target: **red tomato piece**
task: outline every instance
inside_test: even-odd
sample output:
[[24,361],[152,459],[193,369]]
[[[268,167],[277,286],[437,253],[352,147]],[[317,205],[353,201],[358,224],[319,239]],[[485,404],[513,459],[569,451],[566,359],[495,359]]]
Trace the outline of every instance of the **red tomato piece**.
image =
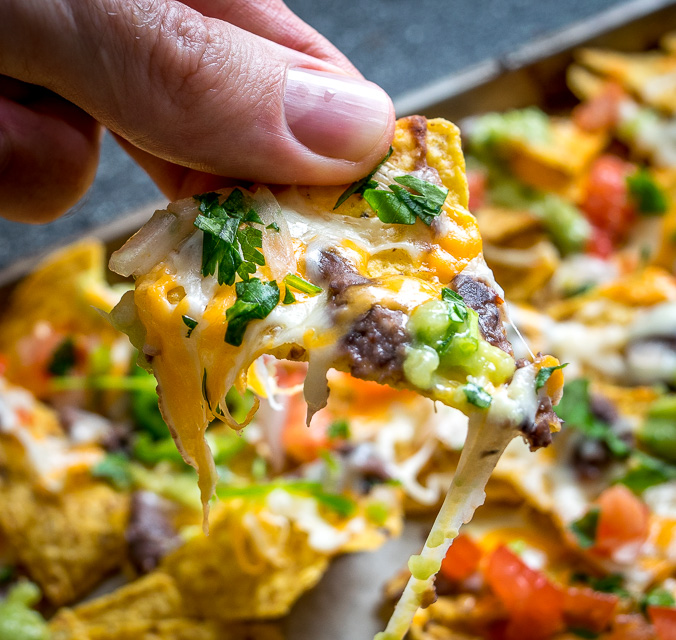
[[290,457],[299,462],[310,462],[317,459],[321,451],[330,448],[331,444],[327,431],[331,421],[331,415],[325,408],[314,415],[310,426],[306,425],[307,406],[301,393],[289,397],[286,420],[282,432],[281,438],[284,449]]
[[612,619],[619,600],[618,596],[612,594],[599,592],[587,587],[570,587],[565,591],[564,602],[564,617],[569,627],[578,627],[599,633],[608,627]]
[[592,227],[592,233],[590,238],[587,243],[586,252],[601,258],[605,259],[611,256],[613,252],[613,243],[611,239],[605,231],[597,227]]
[[468,535],[461,534],[454,540],[443,561],[441,567],[440,572],[448,579],[455,582],[464,580],[477,570],[482,556],[481,549],[472,540]]
[[624,92],[620,86],[614,83],[609,83],[603,91],[598,95],[589,100],[582,103],[573,109],[572,114],[572,118],[576,125],[585,130],[590,132],[594,132],[606,129],[610,129],[616,126],[619,118],[619,105],[624,96]]
[[617,484],[603,491],[597,501],[600,511],[595,544],[593,549],[597,554],[610,556],[619,549],[625,549],[634,544],[637,551],[648,535],[649,521],[649,509],[626,486]]
[[585,197],[582,203],[581,207],[591,224],[601,230],[616,244],[625,239],[636,216],[636,212],[630,200],[626,180],[627,176],[634,171],[635,166],[613,155],[602,155],[595,161],[590,170]]
[[660,640],[676,640],[676,608],[660,606],[649,606],[647,609],[649,616],[655,627],[657,638]]
[[487,582],[492,590],[504,604],[509,616],[509,621],[505,629],[504,640],[544,640],[563,628],[564,592],[558,587],[551,583],[543,573],[530,568],[515,554],[502,545],[491,553],[488,559],[485,572]]
[[468,208],[471,212],[475,212],[484,205],[487,179],[486,172],[476,169],[468,169],[466,174],[469,192],[469,201]]

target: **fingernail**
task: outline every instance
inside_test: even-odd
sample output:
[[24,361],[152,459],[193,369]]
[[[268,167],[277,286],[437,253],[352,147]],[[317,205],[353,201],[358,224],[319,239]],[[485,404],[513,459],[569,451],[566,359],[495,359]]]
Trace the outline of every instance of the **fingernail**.
[[362,159],[376,146],[387,130],[390,118],[391,102],[386,93],[378,86],[370,82],[324,72],[296,68],[288,69],[284,102],[287,124],[296,139],[313,151],[321,155],[355,161]]

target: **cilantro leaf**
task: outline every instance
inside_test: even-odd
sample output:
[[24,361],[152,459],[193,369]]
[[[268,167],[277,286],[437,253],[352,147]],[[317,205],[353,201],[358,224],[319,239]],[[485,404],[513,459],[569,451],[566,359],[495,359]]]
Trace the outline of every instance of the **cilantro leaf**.
[[261,218],[255,210],[247,205],[243,192],[239,189],[235,189],[222,204],[219,204],[219,195],[213,192],[195,196],[199,203],[200,214],[194,222],[195,226],[203,232],[202,275],[206,276],[216,274],[219,284],[233,285],[237,274],[243,280],[248,280],[250,276],[256,272],[256,265],[262,266],[266,264],[262,251],[262,231],[250,225],[255,224],[263,224]]
[[656,587],[649,592],[642,595],[639,605],[644,614],[649,606],[668,607],[674,607],[676,604],[674,597],[670,592],[663,588]]
[[347,439],[350,437],[350,429],[349,424],[346,420],[343,419],[334,421],[327,429],[327,434],[330,440],[333,440],[338,438]]
[[416,191],[424,199],[426,208],[434,212],[439,213],[444,203],[448,193],[448,189],[443,188],[412,175],[406,175],[394,178],[396,182]]
[[629,592],[624,588],[624,577],[620,574],[610,574],[599,578],[583,573],[574,573],[571,577],[571,582],[581,582],[590,586],[593,590],[605,593],[611,593],[619,596],[625,598],[630,596]]
[[287,286],[312,296],[321,293],[324,289],[308,281],[297,275],[290,274],[284,277],[284,282]]
[[535,387],[536,391],[540,389],[544,386],[551,376],[554,371],[562,369],[566,367],[568,363],[564,363],[554,366],[548,367],[544,367],[539,370],[537,375],[535,379]]
[[482,409],[488,408],[492,402],[492,396],[482,387],[473,382],[469,382],[463,386],[463,391],[468,401],[468,402]]
[[129,468],[129,460],[124,454],[116,453],[110,453],[98,463],[91,468],[91,475],[96,478],[104,479],[111,483],[115,488],[121,491],[125,491],[130,489],[132,485],[132,479],[131,472]]
[[578,430],[588,438],[604,442],[612,454],[617,458],[625,458],[632,452],[629,444],[620,438],[611,425],[594,415],[591,409],[591,401],[589,389],[589,383],[587,379],[580,378],[568,382],[564,387],[563,397],[556,409],[558,416],[565,421],[566,427]]
[[666,195],[651,175],[646,169],[641,168],[635,173],[627,177],[626,181],[629,193],[637,208],[640,213],[646,215],[662,215],[668,210],[668,201]]
[[190,337],[193,331],[197,326],[198,322],[189,316],[185,315],[182,315],[182,320],[184,324],[189,328],[187,332],[186,337]]
[[253,320],[266,318],[279,302],[280,298],[280,291],[276,281],[264,282],[257,278],[253,278],[246,282],[238,282],[236,286],[237,301],[226,312],[227,327],[224,341],[237,347],[242,344],[244,334],[249,323]]
[[293,293],[288,286],[285,289],[285,294],[283,299],[282,302],[286,305],[294,303],[296,299]]
[[279,225],[275,222],[273,222],[266,226],[266,229],[270,230],[274,230],[274,231],[279,233],[280,231],[280,229]]
[[642,452],[637,451],[630,459],[628,468],[625,474],[617,482],[626,486],[633,492],[638,495],[642,494],[648,488],[676,479],[676,466],[670,464]]
[[73,338],[69,336],[64,339],[57,347],[54,351],[47,367],[48,372],[56,376],[64,376],[73,369],[76,363],[76,353],[75,344]]
[[587,549],[595,545],[596,535],[600,513],[600,507],[591,507],[586,514],[569,525],[569,529],[575,536],[579,547],[583,549]]
[[358,194],[363,194],[366,189],[374,189],[378,186],[377,182],[372,180],[372,177],[389,158],[393,152],[393,148],[390,147],[389,151],[372,172],[363,178],[351,184],[341,195],[333,208],[334,211],[343,204],[351,195]]
[[448,303],[449,317],[452,322],[459,323],[465,322],[468,316],[468,310],[463,298],[456,292],[448,288],[444,287],[441,292],[441,296],[442,300]]
[[[414,224],[416,218],[420,218],[428,227],[434,218],[440,214],[443,203],[449,191],[411,175],[404,175],[394,179],[398,184],[389,185],[390,192],[373,188],[363,191],[364,198],[375,212],[380,220],[387,223]],[[413,193],[399,185],[404,185],[417,192]]]
[[415,213],[394,193],[383,190],[369,189],[363,193],[364,198],[377,215],[381,222],[412,225],[416,219]]

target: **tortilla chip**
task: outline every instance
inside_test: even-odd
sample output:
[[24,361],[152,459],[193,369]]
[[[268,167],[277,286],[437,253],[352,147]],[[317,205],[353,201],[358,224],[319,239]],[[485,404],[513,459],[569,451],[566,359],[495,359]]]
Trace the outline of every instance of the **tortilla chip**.
[[102,483],[89,484],[78,489],[55,495],[36,491],[30,483],[14,479],[0,483],[0,529],[10,547],[49,600],[54,604],[59,605],[71,602],[84,595],[105,576],[122,564],[126,554],[125,530],[128,516],[129,500],[127,495],[119,493]]
[[606,77],[618,81],[629,91],[636,95],[645,103],[672,114],[676,113],[676,84],[673,80],[676,69],[676,55],[658,52],[638,53],[630,54],[594,49],[581,49],[577,55],[579,62],[593,71]]
[[249,623],[223,625],[216,622],[190,618],[185,615],[180,594],[172,578],[162,572],[155,572],[94,601],[83,604],[73,609],[60,610],[49,625],[53,640],[275,640],[283,638],[277,624]]
[[[302,593],[316,584],[326,570],[330,556],[315,550],[308,544],[308,536],[293,524],[286,524],[279,519],[259,520],[252,510],[251,502],[238,499],[219,504],[213,512],[209,536],[198,535],[165,557],[159,568],[173,577],[182,596],[186,612],[192,616],[228,620],[271,618],[286,614],[291,606]],[[255,527],[263,544],[255,545],[247,524]]]

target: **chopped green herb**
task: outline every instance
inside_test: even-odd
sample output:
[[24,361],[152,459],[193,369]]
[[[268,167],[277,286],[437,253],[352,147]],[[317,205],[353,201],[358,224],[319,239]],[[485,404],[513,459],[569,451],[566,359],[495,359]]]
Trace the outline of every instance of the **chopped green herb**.
[[9,565],[0,565],[0,584],[7,582],[11,579],[14,575],[15,570],[13,566]]
[[280,298],[280,292],[276,281],[264,282],[257,278],[253,278],[247,282],[238,282],[236,286],[237,301],[226,312],[227,327],[225,335],[225,342],[234,346],[238,346],[242,344],[244,334],[249,323],[254,320],[266,318],[279,302]]
[[627,177],[626,181],[630,196],[634,202],[639,213],[646,215],[662,215],[668,210],[668,201],[666,195],[653,178],[648,170],[641,168],[635,173]]
[[591,507],[585,515],[570,524],[569,529],[575,536],[578,544],[583,550],[594,546],[600,513],[599,507]]
[[471,128],[470,135],[470,143],[472,150],[481,156],[487,152],[492,153],[495,147],[514,140],[545,144],[551,140],[551,125],[549,117],[540,109],[533,107],[508,111],[504,113],[488,113],[476,119]]
[[366,189],[374,189],[378,183],[372,180],[372,177],[389,158],[393,152],[393,148],[390,147],[389,151],[372,172],[363,178],[351,184],[340,196],[333,209],[334,210],[341,206],[351,195],[358,194],[363,194]]
[[343,419],[332,422],[328,429],[327,434],[330,440],[341,438],[342,439],[348,439],[350,436],[350,429],[349,424],[346,420]]
[[468,308],[462,297],[454,291],[448,288],[444,287],[441,292],[441,299],[449,304],[449,318],[453,323],[464,323],[468,316]]
[[186,465],[172,438],[167,438],[160,440],[153,440],[149,434],[145,433],[139,433],[136,438],[133,445],[132,454],[133,458],[147,465],[154,465],[162,461],[168,461],[182,468]]
[[129,460],[125,455],[118,453],[108,453],[105,458],[91,468],[91,475],[96,478],[105,479],[117,489],[121,491],[126,491],[130,489],[132,485],[132,477],[129,466]]
[[564,363],[556,366],[544,367],[539,370],[535,380],[535,386],[536,390],[540,389],[544,386],[551,376],[554,371],[562,369],[566,367],[568,363]]
[[639,603],[641,610],[645,613],[648,606],[669,607],[673,607],[676,605],[676,601],[671,593],[665,589],[657,587],[642,596]]
[[280,232],[280,228],[278,224],[275,222],[273,222],[266,226],[266,229],[273,230],[279,233]]
[[200,213],[194,223],[197,228],[203,231],[202,274],[206,276],[216,274],[219,284],[234,285],[236,275],[246,282],[258,267],[266,264],[262,251],[262,231],[249,225],[263,223],[257,212],[246,203],[244,193],[239,189],[234,189],[223,203],[219,205],[219,194],[211,192],[194,197],[199,203]]
[[564,420],[567,428],[572,428],[578,430],[588,438],[604,442],[612,454],[618,458],[626,458],[631,452],[631,446],[619,437],[610,424],[595,416],[591,410],[589,384],[587,379],[579,378],[566,383],[562,399],[556,409],[558,416]]
[[623,587],[624,579],[621,574],[611,574],[599,578],[583,573],[576,573],[571,576],[572,582],[581,582],[591,587],[593,590],[606,593],[611,593],[619,596],[625,598],[630,596],[629,592]]
[[189,316],[185,315],[182,315],[182,319],[184,324],[189,328],[187,332],[186,337],[190,337],[193,331],[198,324],[198,322]]
[[399,199],[395,193],[390,192],[383,190],[369,189],[364,192],[364,198],[372,209],[374,210],[381,221],[387,223],[394,223],[412,225],[416,220],[415,212],[410,209],[405,202]]
[[468,402],[482,409],[488,408],[492,402],[492,396],[480,386],[472,382],[469,382],[463,386],[463,392],[467,398]]
[[286,305],[296,302],[296,299],[293,293],[288,286],[285,289],[285,294],[282,303]]
[[69,336],[62,341],[53,352],[51,359],[47,367],[48,372],[55,376],[64,376],[73,369],[76,364],[76,353],[75,344],[73,338]]
[[[411,175],[406,175],[395,178],[395,181],[400,184],[389,185],[390,192],[378,189],[366,189],[363,194],[364,198],[375,212],[380,220],[386,223],[413,224],[417,216],[429,227],[434,217],[439,215],[447,194],[448,190]],[[402,187],[402,184],[418,193],[417,195]]]
[[290,274],[284,277],[284,282],[287,286],[312,296],[320,293],[324,290],[322,288],[309,282],[298,275]]
[[208,396],[207,379],[207,372],[206,367],[203,371],[202,388],[202,393],[204,400],[205,400],[210,411],[212,411],[211,403]]
[[596,632],[583,628],[574,627],[569,629],[570,633],[584,639],[593,640],[599,638],[600,634]]
[[629,460],[628,468],[625,474],[617,482],[626,486],[633,492],[639,495],[649,488],[676,479],[676,467],[670,464],[642,452],[636,451]]

